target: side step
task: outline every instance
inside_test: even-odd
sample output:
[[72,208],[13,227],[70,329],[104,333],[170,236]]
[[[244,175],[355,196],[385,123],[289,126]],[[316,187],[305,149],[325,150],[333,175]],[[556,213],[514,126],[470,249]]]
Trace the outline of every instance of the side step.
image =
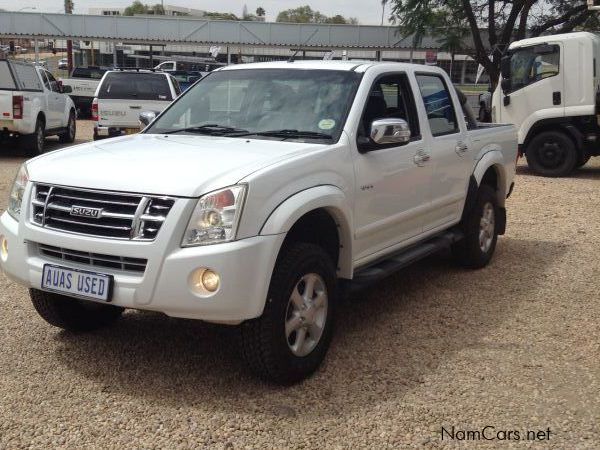
[[432,237],[425,241],[409,247],[360,269],[354,275],[354,279],[350,282],[349,291],[350,294],[357,292],[416,262],[443,249],[448,248],[454,243],[463,238],[463,233],[458,230],[452,229]]

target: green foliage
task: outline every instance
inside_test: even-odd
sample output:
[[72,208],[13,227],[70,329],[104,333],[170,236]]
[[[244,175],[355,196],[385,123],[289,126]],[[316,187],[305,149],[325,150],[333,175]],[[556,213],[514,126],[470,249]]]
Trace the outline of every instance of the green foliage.
[[225,20],[238,21],[241,19],[232,13],[212,12],[206,12],[204,16],[206,18],[212,20]]
[[278,14],[276,21],[278,22],[301,23],[321,23],[344,24],[357,24],[358,22],[356,18],[346,18],[338,14],[332,17],[328,17],[318,11],[312,9],[309,5],[283,11]]
[[164,9],[161,4],[156,4],[152,6],[145,4],[138,0],[135,0],[129,7],[125,8],[123,15],[127,16],[140,15],[164,15],[165,13]]
[[256,16],[260,17],[264,17],[266,13],[265,9],[261,7],[258,7],[256,10]]

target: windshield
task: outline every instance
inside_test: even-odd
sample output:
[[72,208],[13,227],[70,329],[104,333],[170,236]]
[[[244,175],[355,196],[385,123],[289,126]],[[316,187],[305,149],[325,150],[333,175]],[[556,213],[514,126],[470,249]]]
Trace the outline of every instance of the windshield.
[[212,72],[189,90],[145,131],[151,133],[171,133],[224,135],[234,137],[248,136],[252,138],[312,141],[324,140],[330,143],[338,140],[362,75],[349,71],[284,69],[241,69]]
[[514,51],[511,57],[511,76],[512,90],[516,90],[524,87],[546,78],[555,76],[559,74],[560,48],[557,46],[544,46],[544,52],[536,51],[537,47],[527,47]]

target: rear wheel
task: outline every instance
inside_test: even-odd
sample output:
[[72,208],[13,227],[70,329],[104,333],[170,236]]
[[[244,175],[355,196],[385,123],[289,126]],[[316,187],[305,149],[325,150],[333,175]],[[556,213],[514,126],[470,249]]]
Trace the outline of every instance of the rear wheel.
[[261,317],[243,323],[240,329],[242,353],[250,369],[266,380],[282,384],[294,383],[307,377],[317,369],[324,358],[329,346],[333,329],[333,318],[336,296],[336,272],[330,257],[325,251],[316,245],[300,243],[287,248],[279,258],[274,270],[264,311]]
[[76,120],[75,111],[70,111],[69,118],[67,126],[67,130],[63,133],[59,135],[59,141],[62,143],[72,143],[75,141],[76,131]]
[[557,177],[566,176],[570,174],[576,166],[578,159],[578,154],[574,143],[568,136],[561,132],[555,131],[547,131],[540,134],[534,138],[527,147],[526,154],[528,164],[534,172],[546,177]]
[[37,312],[45,321],[54,326],[71,331],[90,331],[107,326],[119,318],[123,312],[123,308],[110,305],[97,303],[90,301],[79,300],[58,294],[42,291],[34,289],[30,289],[30,298]]
[[489,185],[481,185],[478,191],[476,204],[466,217],[463,220],[462,226],[464,234],[464,238],[452,246],[453,254],[458,263],[465,267],[475,269],[481,268],[487,265],[491,259],[494,253],[497,241],[498,233],[498,202],[496,192]]
[[21,137],[21,144],[24,150],[29,154],[34,155],[40,155],[44,152],[45,140],[45,126],[44,121],[39,117],[36,122],[35,130],[33,134],[27,135]]

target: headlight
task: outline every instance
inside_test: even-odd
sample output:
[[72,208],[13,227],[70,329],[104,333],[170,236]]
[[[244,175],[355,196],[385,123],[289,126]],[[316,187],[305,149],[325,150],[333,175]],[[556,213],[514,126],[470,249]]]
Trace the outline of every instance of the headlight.
[[27,183],[29,181],[28,172],[24,163],[20,168],[15,179],[9,195],[7,211],[14,219],[18,221],[20,217],[22,206],[23,197]]
[[206,194],[199,199],[188,225],[181,246],[186,247],[213,244],[225,242],[235,239],[238,224],[245,197],[246,185],[236,185]]

